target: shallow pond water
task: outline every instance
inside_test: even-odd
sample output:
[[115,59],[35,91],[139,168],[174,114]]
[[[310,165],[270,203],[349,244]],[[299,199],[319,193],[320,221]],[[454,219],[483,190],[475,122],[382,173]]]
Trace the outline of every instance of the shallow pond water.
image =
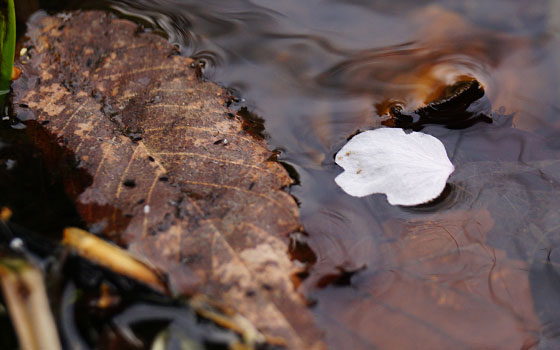
[[[279,159],[294,169],[298,182],[288,190],[300,203],[301,217],[306,234],[302,236],[317,258],[300,288],[310,303],[332,349],[463,349],[480,348],[505,349],[552,349],[560,347],[560,129],[560,70],[560,7],[556,1],[501,0],[377,1],[216,1],[139,1],[43,3],[52,9],[108,8],[162,31],[181,48],[182,53],[197,59],[204,77],[230,89],[239,99],[237,106],[264,120],[264,131],[269,144],[279,152]],[[347,195],[333,181],[342,170],[334,162],[334,155],[354,133],[381,126],[390,116],[387,106],[396,105],[409,113],[434,100],[445,87],[473,77],[485,88],[484,104],[473,105],[492,120],[460,128],[427,124],[421,130],[440,138],[456,168],[442,197],[426,205],[410,208],[390,206],[382,194],[358,199]]]

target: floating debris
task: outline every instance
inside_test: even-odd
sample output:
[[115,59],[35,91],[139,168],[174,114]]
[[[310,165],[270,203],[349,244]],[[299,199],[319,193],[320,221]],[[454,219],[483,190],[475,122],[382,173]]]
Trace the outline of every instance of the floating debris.
[[353,137],[336,155],[336,163],[346,170],[335,178],[335,182],[347,193],[353,196],[362,197],[376,193],[385,193],[390,204],[395,205],[413,206],[425,203],[438,197],[444,189],[449,176],[454,171],[454,167],[448,158],[444,145],[436,138],[430,135],[418,132],[405,133],[402,129],[386,128],[381,128],[361,133]]
[[7,306],[22,349],[34,350],[45,349],[61,349],[61,345],[53,316],[50,309],[42,273],[24,260],[19,258],[3,257],[0,261],[0,283]]
[[108,268],[116,273],[124,275],[137,280],[150,286],[156,290],[162,292],[166,292],[167,288],[158,274],[144,263],[139,261],[124,250],[117,246],[101,239],[90,233],[77,228],[68,228],[64,230],[64,244],[76,250],[78,254],[98,264]]

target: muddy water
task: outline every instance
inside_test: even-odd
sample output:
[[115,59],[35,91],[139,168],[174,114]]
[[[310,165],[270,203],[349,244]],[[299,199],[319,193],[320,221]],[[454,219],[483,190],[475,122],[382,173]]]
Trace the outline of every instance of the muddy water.
[[[198,58],[204,77],[227,87],[239,98],[238,108],[245,107],[263,120],[268,142],[281,153],[278,158],[295,169],[299,183],[288,190],[301,202],[301,215],[306,234],[301,236],[313,250],[317,259],[300,288],[309,301],[332,349],[554,349],[560,347],[560,165],[560,88],[560,8],[556,1],[500,0],[449,1],[294,1],[155,1],[120,1],[102,6],[164,31],[170,40],[180,45],[183,54]],[[475,105],[492,120],[453,130],[441,125],[425,125],[423,131],[441,139],[456,169],[443,196],[433,203],[416,208],[392,207],[381,194],[359,199],[348,196],[332,180],[342,171],[334,162],[334,154],[355,132],[381,126],[390,116],[386,107],[394,103],[410,113],[432,101],[447,86],[473,77],[484,87],[486,104]],[[100,6],[69,1],[62,8]]]

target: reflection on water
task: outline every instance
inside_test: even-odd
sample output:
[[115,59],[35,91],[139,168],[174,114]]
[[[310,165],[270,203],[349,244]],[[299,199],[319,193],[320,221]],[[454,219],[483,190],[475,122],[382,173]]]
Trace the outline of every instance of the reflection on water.
[[[182,53],[198,59],[204,77],[226,86],[241,99],[237,105],[264,119],[269,143],[280,151],[279,158],[297,170],[300,184],[290,189],[301,204],[301,218],[317,260],[300,289],[315,302],[317,319],[333,349],[414,348],[437,349],[489,348],[496,349],[552,349],[560,337],[559,304],[546,302],[560,298],[558,275],[560,268],[560,155],[559,92],[559,12],[555,1],[504,0],[376,1],[250,1],[124,0],[111,3],[116,11],[161,29],[181,47]],[[448,195],[436,204],[419,208],[390,207],[383,196],[376,195],[360,199],[347,196],[332,181],[341,171],[332,157],[355,131],[376,128],[389,117],[382,104],[398,104],[404,112],[413,112],[435,99],[448,86],[465,79],[476,79],[483,87],[492,123],[477,123],[464,129],[452,129],[430,124],[422,130],[442,140],[456,168]],[[323,278],[344,271],[350,286],[332,285],[324,287]]]

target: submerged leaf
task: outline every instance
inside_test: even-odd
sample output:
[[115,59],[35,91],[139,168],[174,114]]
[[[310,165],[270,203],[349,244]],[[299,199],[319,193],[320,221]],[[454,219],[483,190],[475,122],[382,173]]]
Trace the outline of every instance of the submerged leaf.
[[[328,324],[327,339],[333,349],[429,349],[433,350],[462,349],[536,349],[534,345],[538,340],[539,321],[533,307],[526,263],[509,257],[505,251],[491,247],[485,243],[488,233],[492,230],[494,223],[487,210],[461,211],[456,210],[408,220],[398,219],[388,219],[384,226],[384,240],[377,252],[379,264],[371,267],[354,277],[351,290],[333,286],[318,292],[313,296],[319,299],[317,313]],[[353,335],[349,342],[345,331]]]
[[433,136],[418,132],[405,133],[402,129],[382,128],[361,133],[352,138],[336,155],[336,163],[346,170],[335,178],[335,182],[347,193],[353,196],[361,197],[376,193],[385,193],[390,204],[409,206],[423,204],[437,197],[443,191],[447,180],[454,168],[447,156],[445,148],[441,142]]

